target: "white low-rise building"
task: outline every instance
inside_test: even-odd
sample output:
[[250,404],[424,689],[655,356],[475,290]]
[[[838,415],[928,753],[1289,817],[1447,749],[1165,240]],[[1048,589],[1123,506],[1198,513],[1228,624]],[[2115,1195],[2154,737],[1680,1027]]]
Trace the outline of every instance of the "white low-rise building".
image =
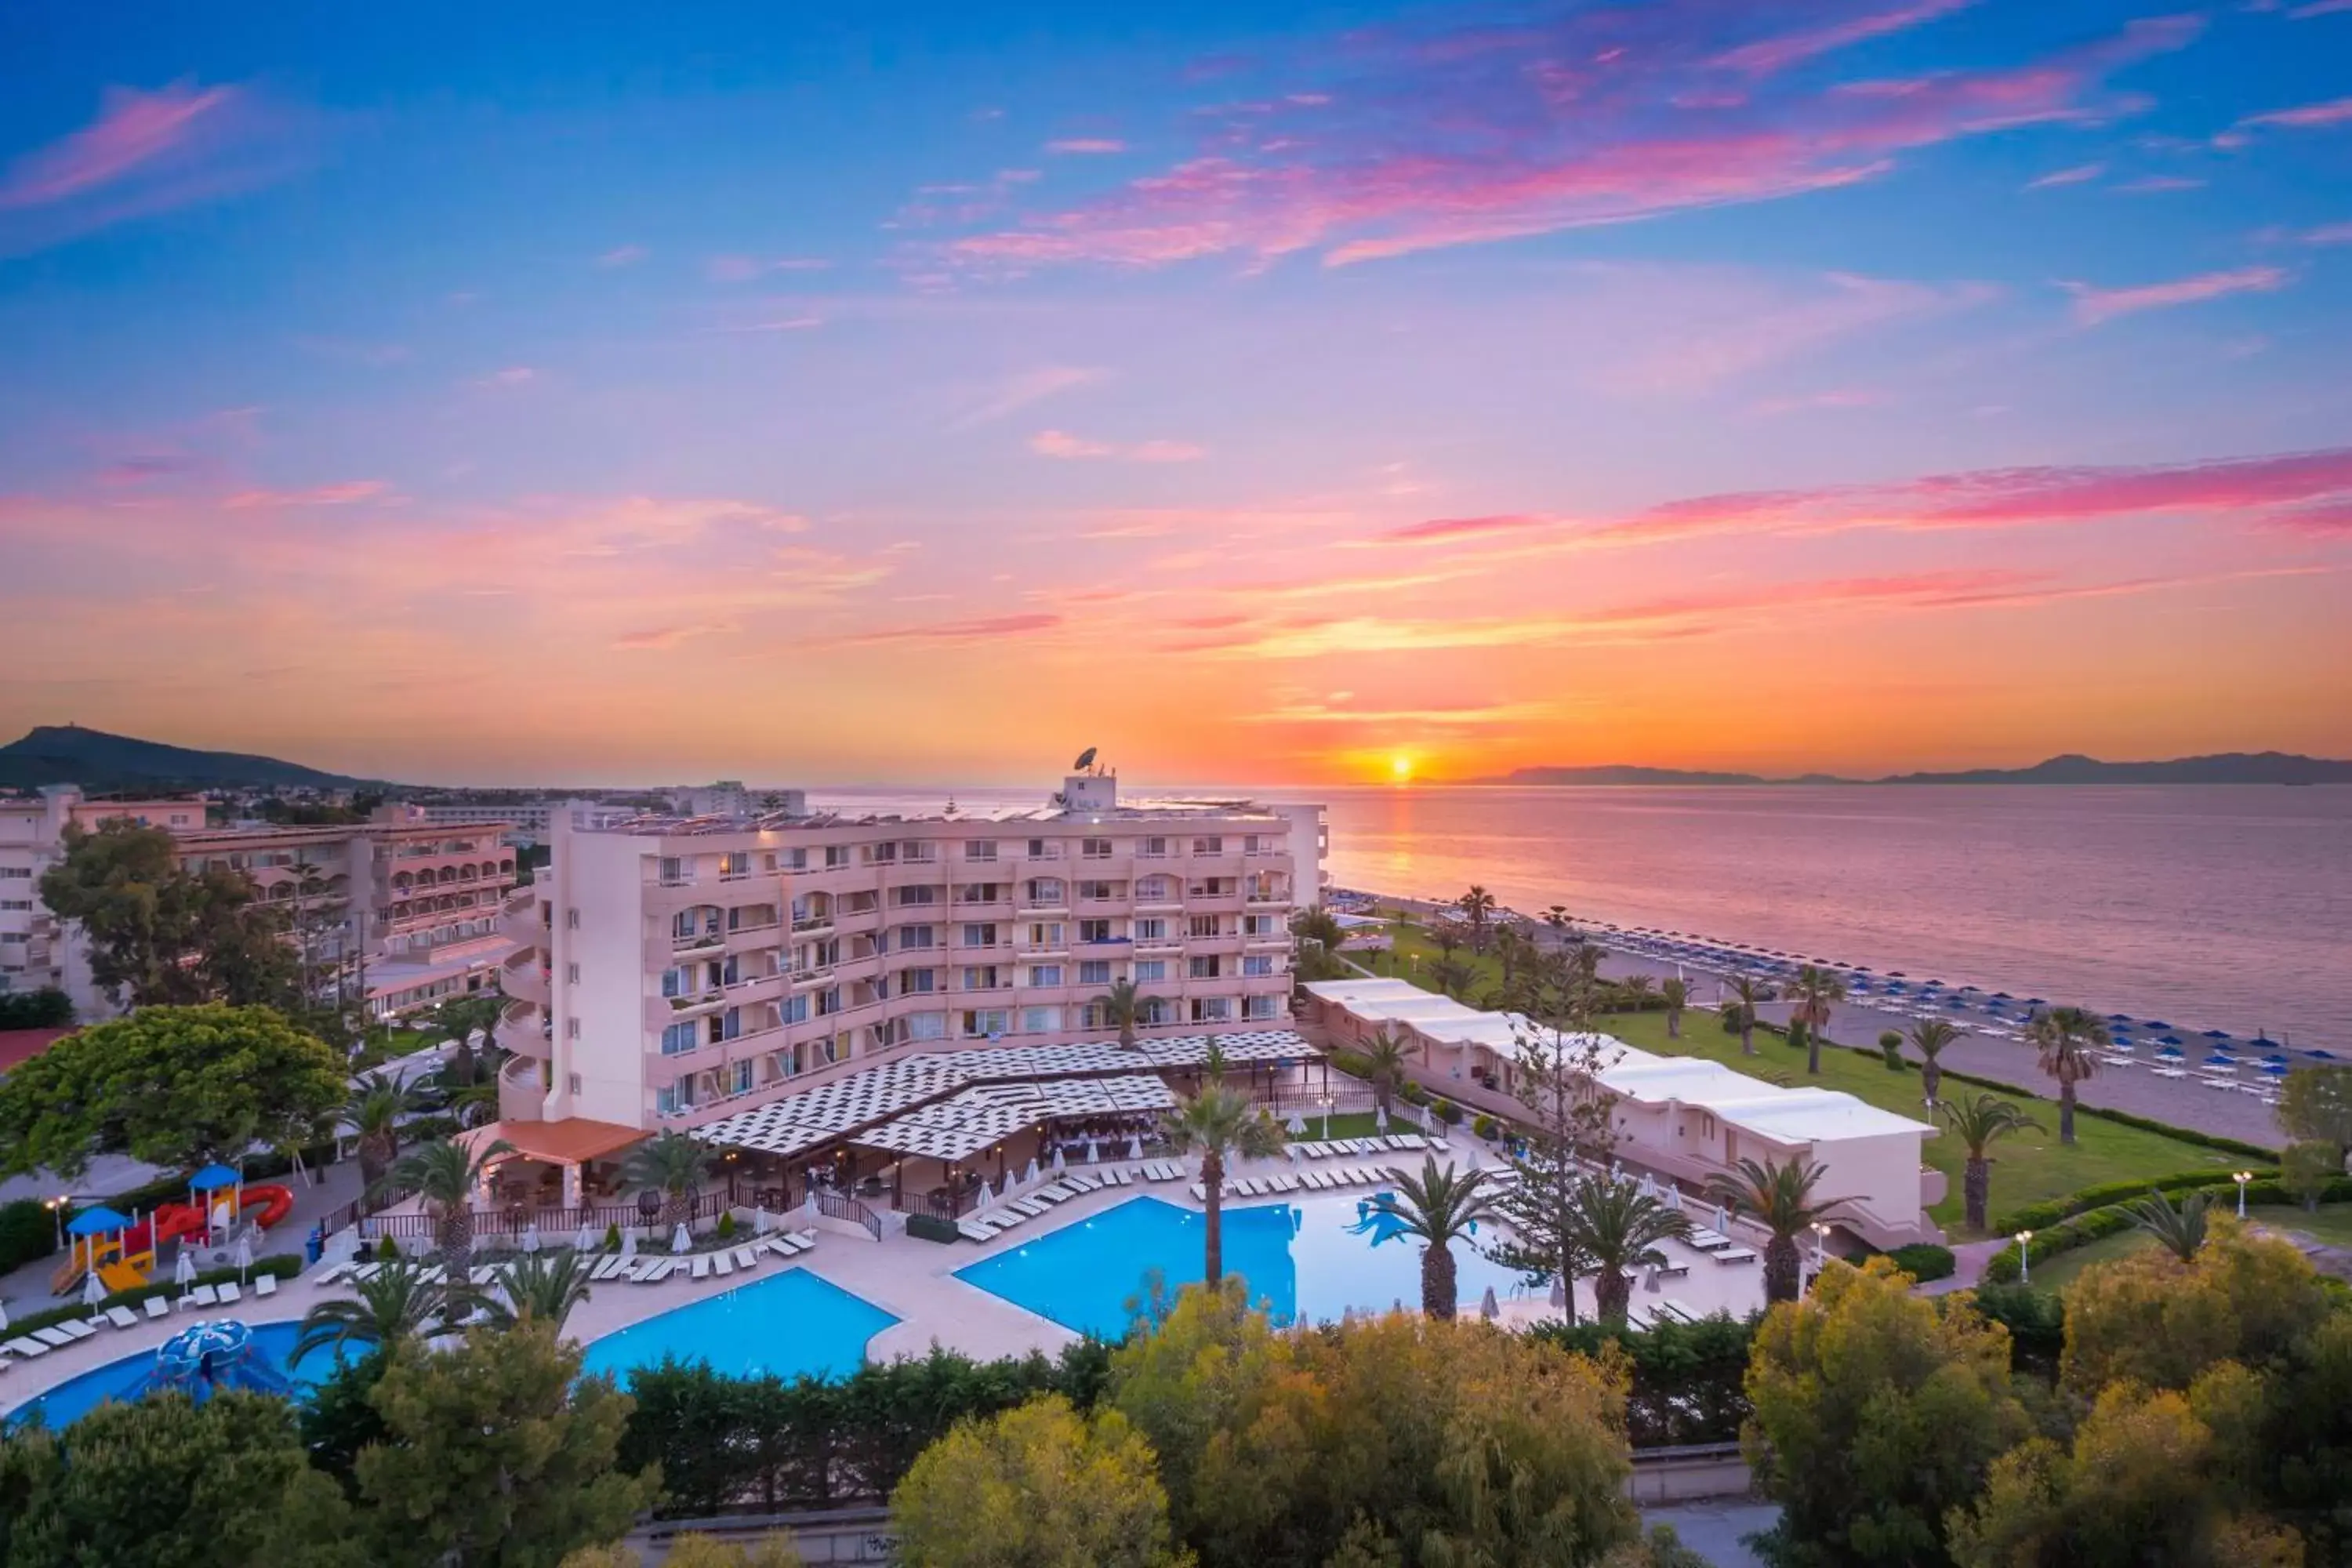
[[[1937,1128],[1878,1108],[1844,1092],[1816,1087],[1780,1088],[1704,1058],[1657,1056],[1605,1035],[1570,1037],[1572,1054],[1600,1061],[1599,1083],[1614,1096],[1618,1152],[1628,1164],[1699,1184],[1748,1159],[1767,1165],[1801,1158],[1822,1166],[1819,1197],[1841,1199],[1836,1222],[1876,1247],[1942,1238],[1924,1211],[1945,1195],[1945,1177],[1921,1163],[1921,1145]],[[1357,977],[1308,984],[1317,1023],[1330,1047],[1357,1047],[1385,1026],[1415,1047],[1414,1076],[1430,1089],[1473,1108],[1524,1116],[1514,1096],[1521,1043],[1550,1033],[1523,1016],[1475,1009],[1399,979]]]

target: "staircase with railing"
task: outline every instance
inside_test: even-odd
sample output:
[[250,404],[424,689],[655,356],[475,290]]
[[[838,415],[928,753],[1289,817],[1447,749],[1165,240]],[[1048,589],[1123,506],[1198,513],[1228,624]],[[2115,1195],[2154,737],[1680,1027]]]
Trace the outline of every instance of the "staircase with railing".
[[862,1226],[877,1243],[882,1239],[883,1226],[879,1216],[861,1200],[830,1188],[812,1187],[811,1193],[819,1213],[828,1217]]

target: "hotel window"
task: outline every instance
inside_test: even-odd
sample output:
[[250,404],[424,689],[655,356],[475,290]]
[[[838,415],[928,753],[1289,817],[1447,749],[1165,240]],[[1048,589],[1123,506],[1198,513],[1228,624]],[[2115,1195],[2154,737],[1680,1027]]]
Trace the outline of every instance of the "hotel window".
[[1269,994],[1244,998],[1244,1017],[1250,1020],[1268,1020],[1276,1017],[1278,998]]
[[1003,900],[1003,885],[994,883],[959,884],[956,893],[957,901],[966,903],[994,903]]
[[928,863],[936,859],[933,846],[924,841],[903,841],[900,846],[900,857],[903,861],[912,863]]
[[971,1038],[986,1037],[1006,1032],[1008,1016],[1007,1012],[1002,1009],[965,1010],[961,1015],[963,1037]]
[[993,922],[984,923],[967,923],[962,926],[961,945],[967,947],[991,947],[998,944],[998,927]]
[[1065,901],[1066,890],[1064,882],[1060,879],[1042,878],[1031,879],[1027,885],[1027,895],[1030,902],[1036,905],[1057,906]]
[[1244,836],[1243,845],[1244,854],[1254,855],[1263,852],[1266,842],[1264,836],[1253,834]]
[[851,863],[851,847],[847,846],[831,846],[824,848],[824,866],[828,870],[847,868]]
[[1273,937],[1282,935],[1276,921],[1276,917],[1266,915],[1252,915],[1244,918],[1244,934],[1251,937]]
[[965,990],[988,990],[1001,988],[1000,966],[994,965],[964,966],[962,971],[961,988]]
[[1137,942],[1158,942],[1167,940],[1167,921],[1161,917],[1138,919],[1134,923],[1134,935]]
[[1195,1023],[1220,1023],[1229,1021],[1232,1016],[1232,999],[1224,997],[1199,997],[1191,1000],[1191,1020]]
[[747,852],[730,852],[721,855],[719,860],[719,874],[722,879],[737,879],[750,876],[752,870],[751,855]]
[[1059,964],[1039,964],[1031,966],[1029,984],[1035,987],[1057,987],[1063,984],[1063,966]]
[[1137,1022],[1139,1026],[1160,1026],[1173,1021],[1172,1006],[1167,1000],[1156,997],[1144,999],[1139,1005]]
[[691,1020],[672,1024],[664,1029],[661,1038],[661,1050],[664,1055],[682,1054],[697,1048],[699,1040],[696,1026]]
[[805,869],[807,865],[806,849],[803,847],[794,847],[784,852],[783,856],[784,863],[789,869],[796,871]]
[[746,1059],[731,1064],[731,1092],[738,1094],[748,1092],[753,1088],[755,1062]]
[[1188,935],[1193,939],[1213,938],[1220,935],[1218,916],[1211,915],[1195,915],[1188,919]]
[[1135,896],[1139,902],[1151,903],[1167,901],[1171,896],[1172,885],[1169,878],[1158,876],[1141,878],[1135,883]]
[[842,1008],[840,990],[836,987],[829,987],[816,993],[814,1011],[819,1017],[825,1016],[838,1013]]
[[932,886],[910,886],[894,889],[895,901],[901,906],[927,906],[938,902],[940,889]]
[[966,841],[963,847],[963,858],[970,861],[994,861],[997,858],[997,845],[995,840],[977,839]]
[[570,930],[578,930],[580,926],[580,910],[576,908],[567,908],[566,912],[566,928]]
[[901,994],[929,994],[938,989],[937,979],[938,970],[928,968],[903,970],[898,976],[898,984]]
[[1116,884],[1108,880],[1093,879],[1081,881],[1078,886],[1078,895],[1081,900],[1097,901],[1108,901],[1116,897]]
[[1058,847],[1047,840],[1041,838],[1032,838],[1026,842],[1026,858],[1033,860],[1059,858]]
[[1083,943],[1104,943],[1113,940],[1111,921],[1108,919],[1081,919],[1078,923],[1078,941]]
[[931,949],[937,945],[936,927],[929,924],[918,924],[898,928],[898,946],[901,951]]
[[658,874],[661,884],[665,886],[679,886],[689,880],[686,861],[677,857],[663,857],[659,858]]
[[10,867],[8,868],[0,868],[0,878],[17,879],[29,879],[33,874],[29,868]]
[[664,970],[661,976],[661,994],[667,998],[677,998],[690,994],[693,989],[693,974],[690,967],[673,967]]
[[1167,964],[1165,960],[1142,960],[1134,964],[1134,980],[1138,984],[1165,982]]
[[1101,859],[1112,858],[1113,850],[1112,841],[1108,838],[1091,837],[1082,839],[1082,858],[1089,859]]
[[1244,958],[1242,973],[1245,977],[1268,977],[1275,973],[1273,956],[1269,954],[1247,955]]
[[1065,925],[1061,922],[1032,922],[1028,928],[1030,946],[1039,948],[1060,948],[1064,943]]
[[906,1037],[911,1040],[935,1040],[946,1037],[948,1031],[948,1016],[941,1013],[922,1013],[900,1020],[905,1029]]
[[895,841],[867,847],[865,852],[867,862],[871,864],[888,864],[896,862],[898,847]]
[[1223,854],[1222,837],[1193,837],[1191,846],[1191,853],[1195,856],[1213,856]]
[[1080,984],[1101,985],[1111,984],[1110,964],[1108,961],[1086,961],[1078,964],[1078,981]]
[[566,1020],[565,1035],[568,1039],[577,1040],[581,1036],[580,1021],[576,1016]]
[[1024,1008],[1021,1015],[1021,1028],[1024,1033],[1044,1033],[1058,1031],[1062,1026],[1062,1013],[1059,1007],[1043,1006]]
[[1159,837],[1151,837],[1141,839],[1138,854],[1147,858],[1165,858],[1168,854],[1168,839]]
[[1194,956],[1189,960],[1189,974],[1192,979],[1213,979],[1221,977],[1220,959],[1217,955]]
[[790,996],[779,1005],[780,1022],[790,1025],[804,1022],[809,1016],[809,996],[805,994]]

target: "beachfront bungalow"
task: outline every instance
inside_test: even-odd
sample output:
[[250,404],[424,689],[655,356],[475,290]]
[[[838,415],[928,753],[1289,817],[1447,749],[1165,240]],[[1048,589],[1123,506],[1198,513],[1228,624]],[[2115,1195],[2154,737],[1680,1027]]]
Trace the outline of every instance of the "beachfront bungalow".
[[[1839,1225],[1872,1245],[1885,1247],[1942,1237],[1924,1211],[1945,1195],[1945,1176],[1921,1164],[1920,1145],[1937,1128],[1877,1108],[1844,1092],[1814,1087],[1781,1088],[1701,1058],[1655,1056],[1604,1035],[1570,1038],[1576,1057],[1591,1046],[1602,1065],[1599,1083],[1615,1098],[1619,1155],[1627,1166],[1698,1188],[1744,1158],[1768,1164],[1802,1158],[1825,1168],[1818,1193],[1844,1200]],[[1353,977],[1308,984],[1310,1037],[1333,1049],[1357,1048],[1385,1026],[1404,1038],[1415,1052],[1409,1071],[1425,1087],[1475,1110],[1524,1119],[1515,1094],[1520,1043],[1542,1029],[1520,1015],[1478,1010],[1397,979]]]

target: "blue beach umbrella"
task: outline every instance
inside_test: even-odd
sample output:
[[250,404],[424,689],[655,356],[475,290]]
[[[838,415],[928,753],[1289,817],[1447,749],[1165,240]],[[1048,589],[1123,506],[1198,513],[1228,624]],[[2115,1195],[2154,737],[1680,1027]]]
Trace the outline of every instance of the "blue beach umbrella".
[[2239,1065],[2237,1058],[2218,1051],[2209,1056],[2205,1065],[2210,1067],[2218,1066],[2233,1067]]
[[2167,1046],[2177,1047],[2183,1043],[2179,1037],[2174,1035],[2167,1035],[2162,1037],[2162,1043]]
[[2313,1058],[2330,1061],[2338,1059],[2335,1054],[2324,1048],[2314,1048],[2309,1050],[2305,1054]]
[[2148,1020],[2144,1022],[2146,1027],[2151,1030],[2170,1030],[2173,1026],[2167,1022],[2160,1020]]
[[2210,1029],[2203,1032],[2201,1037],[2216,1040],[2225,1040],[2231,1037],[2227,1031],[2217,1029]]
[[2108,1015],[2108,1022],[2115,1024],[2128,1024],[2133,1022],[2131,1016],[2118,1014]]
[[2183,1054],[2177,1045],[2168,1043],[2156,1054],[2160,1058],[2176,1060],[2180,1059]]
[[2287,1075],[2290,1070],[2288,1065],[2282,1061],[2270,1061],[2263,1064],[2260,1070],[2270,1077],[2280,1078]]
[[1997,1001],[2006,1002],[2015,1000],[2011,994],[2004,991],[1992,993],[1992,998]]

